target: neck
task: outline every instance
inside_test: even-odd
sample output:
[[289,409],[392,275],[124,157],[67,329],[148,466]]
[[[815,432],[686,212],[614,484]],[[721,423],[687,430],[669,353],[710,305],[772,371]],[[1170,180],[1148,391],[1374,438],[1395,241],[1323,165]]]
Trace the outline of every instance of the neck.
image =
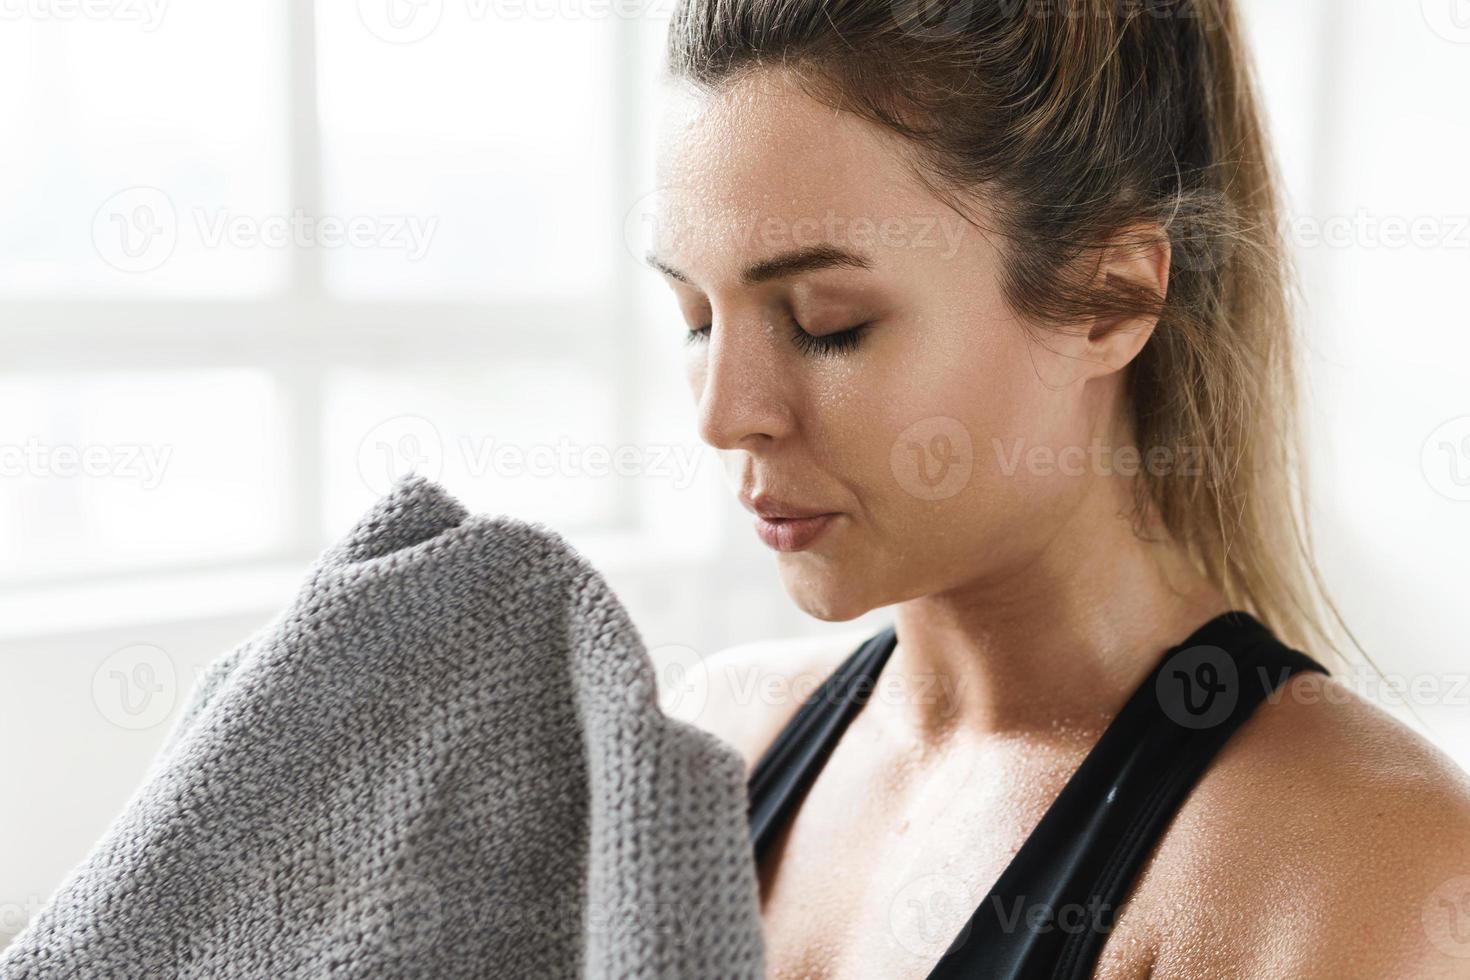
[[1131,498],[1121,481],[1100,480],[1071,513],[1064,527],[1020,566],[949,590],[902,602],[894,612],[898,642],[883,675],[895,674],[908,696],[894,702],[895,720],[911,736],[932,744],[959,736],[1026,735],[1101,730],[1167,649],[1186,638],[1197,626],[1230,608],[1222,594],[1195,569],[1180,546],[1154,527],[1145,539],[1135,534],[1124,511]]

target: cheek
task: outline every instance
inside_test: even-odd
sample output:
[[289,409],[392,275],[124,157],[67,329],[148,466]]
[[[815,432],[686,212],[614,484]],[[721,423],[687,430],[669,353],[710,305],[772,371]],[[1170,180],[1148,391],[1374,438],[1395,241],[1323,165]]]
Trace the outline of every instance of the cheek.
[[1048,489],[1031,484],[1023,454],[1036,443],[1047,441],[1057,400],[1037,376],[1019,327],[1009,323],[974,326],[966,338],[942,339],[906,352],[867,387],[863,405],[854,413],[856,438],[865,440],[864,497],[877,532],[915,545],[944,536],[963,549],[965,540],[994,533],[999,526],[1022,522]]
[[894,358],[870,388],[863,424],[875,441],[887,441],[895,456],[926,452],[937,462],[965,463],[975,476],[983,476],[993,457],[993,440],[1028,436],[1027,425],[1044,409],[1023,338],[1017,336],[1019,329],[1008,322],[963,323],[959,329],[932,330],[923,340]]

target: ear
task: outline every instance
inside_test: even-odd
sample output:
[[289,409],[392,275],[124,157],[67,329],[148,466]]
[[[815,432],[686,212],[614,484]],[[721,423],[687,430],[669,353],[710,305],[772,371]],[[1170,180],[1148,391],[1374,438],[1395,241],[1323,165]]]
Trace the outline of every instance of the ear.
[[1087,324],[1080,351],[1081,371],[1078,377],[1088,379],[1110,375],[1123,370],[1141,351],[1157,325],[1158,313],[1167,294],[1171,259],[1171,247],[1166,232],[1157,224],[1135,224],[1109,238],[1099,252],[1093,287],[1106,294],[1132,297],[1139,308],[1152,310],[1142,314],[1100,316]]

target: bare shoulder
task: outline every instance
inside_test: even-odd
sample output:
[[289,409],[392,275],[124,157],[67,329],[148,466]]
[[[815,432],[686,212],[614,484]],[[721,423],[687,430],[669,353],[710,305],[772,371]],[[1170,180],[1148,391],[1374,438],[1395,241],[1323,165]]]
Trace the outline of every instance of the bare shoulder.
[[1314,673],[1295,675],[1236,732],[1180,811],[1136,890],[1160,949],[1154,977],[1226,976],[1470,978],[1470,779],[1453,761],[1421,736],[1335,679]]
[[745,760],[747,773],[805,699],[841,664],[842,660],[873,634],[873,629],[855,629],[821,636],[755,641],[726,648],[705,657],[689,686],[696,695],[682,699],[670,709],[670,715],[706,730],[735,747]]

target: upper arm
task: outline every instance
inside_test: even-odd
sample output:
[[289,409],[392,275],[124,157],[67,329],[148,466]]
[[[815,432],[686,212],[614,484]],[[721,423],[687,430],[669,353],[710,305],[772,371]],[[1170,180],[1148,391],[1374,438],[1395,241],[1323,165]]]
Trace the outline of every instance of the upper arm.
[[[1441,751],[1378,707],[1355,696],[1333,705],[1308,706],[1296,735],[1300,765],[1316,767],[1316,779],[1299,781],[1305,803],[1296,819],[1319,828],[1320,860],[1299,870],[1296,892],[1306,912],[1317,906],[1316,914],[1295,917],[1302,925],[1292,960],[1310,975],[1470,979],[1470,778]],[[1316,684],[1337,686],[1335,682],[1317,677]]]
[[1342,966],[1335,975],[1346,975],[1353,957],[1376,957],[1383,965],[1384,976],[1445,980],[1470,978],[1470,849],[1464,843],[1470,832],[1468,819],[1453,841],[1423,837],[1414,843],[1420,848],[1395,869],[1402,883],[1396,894],[1390,892],[1376,909],[1370,901],[1344,915],[1339,934],[1347,941],[1336,944],[1336,956],[1323,949],[1327,962]]
[[1393,795],[1375,801],[1364,799],[1356,813],[1362,836],[1325,845],[1333,859],[1297,883],[1298,911],[1290,917],[1294,928],[1259,975],[1465,980],[1470,977],[1470,803],[1464,793],[1442,785],[1413,788],[1393,786]]

